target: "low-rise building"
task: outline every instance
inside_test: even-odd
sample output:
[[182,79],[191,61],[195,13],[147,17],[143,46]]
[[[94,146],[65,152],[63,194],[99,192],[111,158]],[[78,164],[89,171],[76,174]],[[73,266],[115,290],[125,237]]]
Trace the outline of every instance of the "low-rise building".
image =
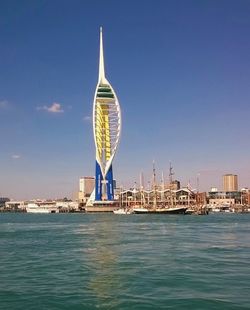
[[10,200],[5,202],[5,209],[13,211],[25,210],[25,209],[27,205],[28,204],[24,201],[16,201]]
[[208,194],[208,196],[209,204],[214,205],[221,205],[225,204],[229,205],[236,204],[241,204],[241,192],[237,191],[220,191],[214,192],[216,191],[210,191]]

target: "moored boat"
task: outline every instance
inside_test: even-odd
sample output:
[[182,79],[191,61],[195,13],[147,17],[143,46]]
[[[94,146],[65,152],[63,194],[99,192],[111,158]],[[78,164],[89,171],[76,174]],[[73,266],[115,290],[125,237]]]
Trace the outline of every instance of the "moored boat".
[[134,208],[133,211],[135,214],[145,214],[150,213],[150,210],[146,208],[140,207],[142,208]]
[[122,215],[127,214],[131,214],[132,213],[131,210],[122,208],[121,209],[113,210],[113,213],[116,214]]
[[54,204],[50,204],[36,203],[29,203],[26,208],[26,212],[29,213],[57,213],[58,211]]
[[154,209],[142,208],[137,208],[133,209],[134,213],[137,214],[185,214],[187,207],[172,207],[168,208],[158,208]]
[[171,208],[167,208],[166,210],[167,212],[165,213],[172,214],[185,214],[187,209],[189,208],[186,207],[169,207]]
[[26,210],[27,213],[50,213],[49,209],[44,207],[38,206],[40,205],[33,203],[31,203],[27,205]]

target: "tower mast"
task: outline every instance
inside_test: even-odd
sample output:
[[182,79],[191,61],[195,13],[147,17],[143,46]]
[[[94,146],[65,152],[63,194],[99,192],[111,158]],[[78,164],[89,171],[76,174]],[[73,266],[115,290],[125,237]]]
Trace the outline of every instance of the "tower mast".
[[98,81],[100,84],[104,84],[106,81],[105,74],[104,57],[103,46],[103,42],[102,27],[100,27],[100,46],[99,63],[99,77]]

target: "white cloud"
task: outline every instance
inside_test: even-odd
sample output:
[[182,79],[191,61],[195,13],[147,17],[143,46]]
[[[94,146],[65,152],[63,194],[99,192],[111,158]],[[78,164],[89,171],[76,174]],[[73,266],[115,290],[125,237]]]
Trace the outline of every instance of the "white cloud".
[[57,113],[63,113],[64,111],[62,108],[60,103],[54,103],[51,105],[52,106],[48,108],[48,112]]
[[92,119],[91,116],[84,116],[83,119],[85,122],[91,122]]
[[13,159],[20,159],[21,157],[21,155],[15,154],[14,154],[10,157]]
[[0,100],[0,109],[3,109],[7,107],[9,103],[8,102],[7,100]]
[[52,105],[48,107],[48,106],[37,107],[37,110],[44,110],[50,113],[62,113],[65,111],[62,108],[61,104],[59,103],[54,102],[53,104],[52,102]]

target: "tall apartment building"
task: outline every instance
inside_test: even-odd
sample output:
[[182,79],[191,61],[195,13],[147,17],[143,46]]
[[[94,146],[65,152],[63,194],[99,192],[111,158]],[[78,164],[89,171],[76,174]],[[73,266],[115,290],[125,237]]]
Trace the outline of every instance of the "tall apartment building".
[[94,177],[84,176],[86,177],[81,177],[79,180],[79,194],[78,196],[79,202],[86,202],[90,196],[94,188],[95,184],[95,179]]
[[226,192],[238,191],[238,177],[237,175],[229,174],[225,174],[227,175],[223,175],[223,191]]
[[180,189],[180,181],[176,180],[175,180],[170,183],[164,185],[165,189],[178,190]]

